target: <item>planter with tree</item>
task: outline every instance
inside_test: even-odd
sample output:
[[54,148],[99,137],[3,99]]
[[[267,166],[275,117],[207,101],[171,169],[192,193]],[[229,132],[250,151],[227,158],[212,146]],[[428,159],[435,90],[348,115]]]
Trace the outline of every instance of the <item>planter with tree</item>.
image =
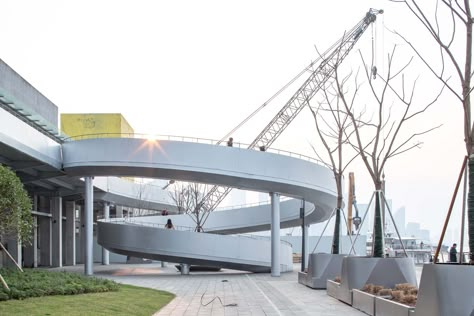
[[[422,43],[411,42],[409,37],[402,34],[398,34],[415,52],[428,69],[452,95],[458,105],[462,106],[463,112],[463,133],[468,163],[469,182],[468,187],[467,209],[469,248],[469,265],[455,264],[438,264],[435,256],[435,265],[424,265],[420,283],[420,288],[416,310],[416,315],[472,315],[474,311],[474,303],[471,296],[474,291],[474,250],[474,126],[472,122],[471,104],[472,82],[472,64],[473,18],[470,6],[472,1],[466,0],[457,1],[445,0],[435,2],[411,0],[392,0],[406,7],[411,16],[419,25],[426,38],[432,39],[432,45],[427,45],[426,40]],[[436,254],[436,256],[439,252],[445,230],[444,228]],[[463,213],[461,228],[463,233],[465,216]],[[447,215],[446,227],[452,209],[452,205]],[[463,234],[461,234],[461,254],[463,251]],[[439,58],[433,58],[433,51],[438,52]],[[460,264],[464,256],[459,256]]]
[[[341,217],[344,217],[346,228],[348,224],[343,211],[343,174],[353,160],[357,157],[358,153],[352,150],[351,157],[344,161],[345,154],[344,148],[349,146],[348,139],[355,129],[352,126],[353,122],[349,118],[348,113],[344,110],[336,87],[332,84],[321,89],[324,97],[322,101],[318,102],[317,108],[310,107],[314,120],[317,133],[325,151],[326,155],[321,155],[313,145],[313,150],[320,160],[333,172],[336,184],[337,194],[337,199],[336,206],[331,217],[335,216],[335,220],[333,236],[331,247],[331,253],[314,253],[318,244],[313,248],[313,253],[309,254],[307,271],[299,273],[298,282],[312,288],[323,289],[327,289],[327,280],[332,280],[341,275],[342,259],[349,254],[341,254],[340,238],[341,234]],[[326,226],[321,235],[324,234]]]
[[[420,146],[420,142],[416,140],[418,136],[425,134],[440,126],[437,126],[410,133],[403,130],[406,125],[424,113],[436,102],[443,89],[430,101],[422,105],[415,97],[416,80],[409,90],[406,85],[405,73],[412,60],[396,68],[395,62],[396,45],[388,56],[386,73],[378,73],[374,64],[368,65],[361,54],[362,66],[368,85],[368,91],[365,95],[370,96],[375,107],[375,119],[366,120],[363,116],[363,112],[367,109],[357,111],[356,104],[363,91],[355,74],[353,87],[349,87],[349,81],[353,75],[347,76],[340,80],[336,71],[336,79],[339,95],[354,126],[353,136],[349,141],[361,158],[373,182],[375,191],[372,198],[375,202],[374,210],[371,257],[345,257],[343,260],[340,289],[341,293],[340,300],[352,305],[352,289],[362,288],[366,283],[378,284],[389,288],[398,283],[406,283],[417,284],[414,263],[411,258],[388,258],[384,251],[385,247],[384,239],[385,235],[386,214],[389,214],[398,236],[401,239],[384,195],[384,172],[387,162],[392,158]],[[350,90],[353,96],[347,98]],[[397,105],[396,112],[391,110]],[[392,106],[386,106],[389,101]],[[412,104],[419,104],[417,108]]]

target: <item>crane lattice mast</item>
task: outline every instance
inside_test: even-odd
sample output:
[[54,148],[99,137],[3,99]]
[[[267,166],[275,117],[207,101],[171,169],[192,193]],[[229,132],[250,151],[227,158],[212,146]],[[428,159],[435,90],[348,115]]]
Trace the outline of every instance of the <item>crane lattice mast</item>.
[[[383,10],[370,9],[362,20],[358,23],[324,53],[320,56],[322,60],[318,67],[312,70],[309,77],[277,114],[248,147],[250,149],[259,149],[263,151],[269,148],[278,137],[300,112],[310,101],[314,96],[333,76],[334,72],[351,50],[370,24],[374,22],[377,14],[382,14]],[[197,207],[204,209],[205,212],[212,212],[233,188],[220,186],[216,185],[210,189],[202,201]]]

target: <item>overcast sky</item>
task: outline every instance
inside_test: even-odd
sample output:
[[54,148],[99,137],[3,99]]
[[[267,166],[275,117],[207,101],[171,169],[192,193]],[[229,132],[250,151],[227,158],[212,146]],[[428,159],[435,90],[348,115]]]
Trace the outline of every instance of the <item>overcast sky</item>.
[[[372,44],[376,52],[374,58],[379,69],[386,70],[386,54],[398,43],[397,54],[402,62],[415,54],[398,38],[388,31],[394,29],[409,37],[428,52],[437,52],[430,41],[403,6],[379,0],[288,1],[47,1],[3,0],[0,4],[1,58],[60,108],[60,113],[122,113],[136,132],[220,139],[278,90],[317,56],[316,49],[323,51],[342,36],[344,31],[353,27],[371,7],[385,9],[373,29],[369,28],[344,63],[347,70],[360,68],[359,50],[371,58]],[[405,205],[407,221],[417,221],[437,235],[441,229],[464,154],[461,105],[447,92],[416,124],[420,128],[443,124],[441,128],[422,138],[423,146],[390,161],[386,169],[387,190],[395,209]],[[318,145],[311,114],[306,108],[272,147],[314,156],[310,144]],[[268,123],[298,86],[273,102],[258,116],[234,134],[235,141],[249,143]],[[406,77],[412,80],[418,76],[417,101],[421,104],[433,97],[439,85],[425,68],[415,61]],[[355,172],[358,201],[365,202],[370,198],[373,187],[362,164],[356,163],[349,169]],[[458,202],[455,217],[457,226],[460,211]]]

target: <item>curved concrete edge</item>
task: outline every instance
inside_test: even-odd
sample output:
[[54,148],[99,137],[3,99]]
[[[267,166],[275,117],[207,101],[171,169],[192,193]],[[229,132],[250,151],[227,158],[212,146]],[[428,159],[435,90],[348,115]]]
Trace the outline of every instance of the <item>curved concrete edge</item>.
[[[181,231],[139,226],[128,224],[121,224],[99,221],[97,241],[102,246],[109,250],[120,254],[129,255],[151,259],[173,262],[194,264],[227,268],[255,272],[269,272],[271,267],[270,239],[241,236],[233,236]],[[282,272],[292,271],[293,267],[292,258],[292,248],[289,244],[282,242],[280,250],[280,267]]]
[[415,312],[415,316],[431,316],[454,315],[474,315],[474,302],[473,298],[474,288],[474,266],[454,264],[425,264],[423,267]]
[[[117,177],[100,177],[94,180],[94,186],[103,191],[95,194],[95,199],[131,207],[157,209],[167,209],[175,212],[177,207],[171,199],[168,191],[155,187],[151,189],[146,188],[147,198],[146,202],[128,192],[138,192],[140,185]],[[222,234],[229,234],[248,233],[269,230],[270,224],[271,204],[261,204],[257,205],[243,206],[239,208],[210,212],[206,225],[206,231]],[[325,215],[329,216],[332,209],[333,196],[319,191],[315,196],[318,205],[305,201],[305,220],[307,224],[317,223],[327,219]],[[281,228],[286,228],[300,226],[301,222],[300,214],[301,200],[297,199],[288,199],[280,202],[280,210]],[[172,219],[175,226],[194,227],[194,223],[187,214],[174,214],[165,217],[157,216],[145,216],[129,219],[149,225],[164,225],[168,218]],[[326,210],[314,213],[316,207]]]
[[172,212],[177,212],[177,207],[170,195],[169,192],[158,187],[145,184],[136,183],[132,181],[115,177],[95,177],[93,183],[95,188],[96,188],[103,192],[97,192],[94,197],[95,199],[125,206],[143,209],[156,210],[161,210],[166,209]]
[[[314,205],[313,211],[309,213],[308,222],[318,222],[328,219],[336,201],[335,183],[332,172],[325,167],[303,160],[271,153],[221,146],[171,141],[152,142],[141,139],[127,138],[102,138],[69,142],[63,145],[63,167],[68,175],[92,176],[111,175],[172,179],[212,184],[264,192],[276,192],[286,196],[302,198]],[[266,268],[271,266],[269,241],[242,239],[238,237],[187,232],[171,232],[161,229],[139,225],[121,224],[104,222],[98,225],[99,237],[97,242],[106,248],[115,252],[150,258],[194,264],[219,265],[230,268],[254,271],[256,266]],[[286,271],[292,266],[291,245],[287,250],[281,248],[281,271]],[[288,227],[299,223],[299,216],[288,220]],[[161,244],[159,240],[167,240],[178,252],[168,249],[166,244]],[[245,226],[224,228],[229,233]],[[253,226],[266,229],[268,221]],[[270,220],[271,211],[264,216]],[[194,245],[194,249],[187,248],[190,244]],[[299,215],[299,206],[295,213]],[[266,258],[259,258],[263,253]],[[242,248],[241,243],[247,244]]]
[[329,169],[308,161],[286,156],[265,152],[222,146],[172,141],[163,141],[151,143],[144,139],[126,138],[102,138],[68,142],[63,145],[63,167],[68,174],[82,176],[103,176],[112,175],[172,179],[213,184],[263,192],[277,192],[287,196],[301,197],[311,202],[313,193],[317,191],[324,192],[337,196],[333,174]]
[[339,288],[338,298],[348,304],[352,305],[352,289],[360,289],[366,284],[382,285],[386,288],[393,288],[396,284],[405,283],[409,283],[416,286],[417,282],[414,262],[412,258],[383,258],[361,257],[344,257],[342,262],[341,281]]
[[326,289],[327,285],[327,280],[334,280],[336,276],[341,276],[342,262],[343,258],[347,256],[346,254],[336,254],[316,253],[312,253],[309,257],[307,273],[303,272],[299,272],[298,277],[298,282],[307,286],[311,288],[320,289]]
[[[246,233],[270,230],[271,204],[263,204],[259,205],[229,210],[215,211],[209,214],[209,217],[205,224],[205,231],[221,234],[231,234]],[[161,226],[166,224],[167,219],[172,219],[174,225],[184,227],[195,227],[194,221],[187,214],[160,216],[146,216],[126,219],[140,225],[152,225]],[[280,202],[281,228],[293,227],[301,225],[300,213],[301,200],[290,199]],[[306,210],[307,218],[312,215],[314,207],[311,203],[306,203]]]

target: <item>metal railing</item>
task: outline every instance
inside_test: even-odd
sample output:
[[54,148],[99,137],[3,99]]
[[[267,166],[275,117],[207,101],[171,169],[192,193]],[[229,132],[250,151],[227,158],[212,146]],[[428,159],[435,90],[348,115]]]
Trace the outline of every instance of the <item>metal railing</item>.
[[[98,219],[103,222],[116,223],[130,224],[138,226],[151,227],[162,229],[166,229],[165,224],[139,221],[132,217],[111,217],[107,219]],[[257,240],[268,240],[271,238],[267,236],[256,235],[252,234],[236,234],[232,236],[252,239]],[[178,226],[174,225],[174,229],[180,231],[189,231],[194,232],[196,227],[184,226]],[[291,243],[286,241],[282,240],[280,242],[291,246]],[[211,232],[200,232],[205,233],[217,235]]]
[[[194,137],[170,135],[154,135],[138,133],[95,133],[93,134],[84,134],[72,136],[65,138],[63,142],[68,142],[88,139],[111,138],[126,138],[143,139],[151,141],[157,141],[161,140],[174,141],[188,142],[223,146],[227,146],[226,142],[218,144],[221,140]],[[318,159],[309,156],[280,149],[268,148],[265,152],[269,152],[309,161],[320,165],[324,165],[322,161]],[[234,142],[232,147],[242,149],[259,151],[258,148],[248,148],[250,144]]]

